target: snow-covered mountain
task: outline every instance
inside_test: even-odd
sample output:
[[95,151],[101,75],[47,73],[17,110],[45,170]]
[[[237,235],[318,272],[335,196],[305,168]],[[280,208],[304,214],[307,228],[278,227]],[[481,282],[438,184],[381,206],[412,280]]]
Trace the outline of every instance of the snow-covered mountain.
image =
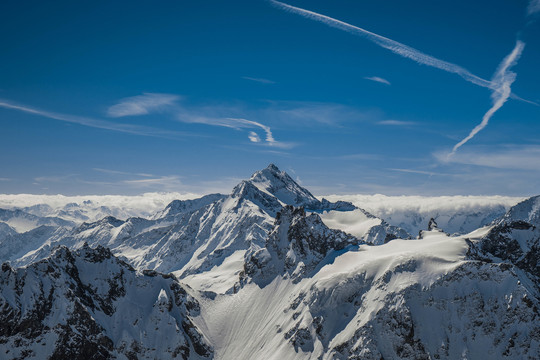
[[69,227],[73,227],[76,223],[65,219],[57,217],[39,216],[17,209],[0,209],[0,222],[8,225],[18,233],[26,232],[41,226]]
[[212,348],[191,320],[198,315],[199,305],[173,277],[155,272],[136,272],[130,265],[115,258],[108,249],[100,247],[94,249],[84,246],[75,253],[61,246],[49,257],[24,268],[15,269],[6,264],[2,265],[0,276],[0,357],[4,359],[156,359],[212,359]]
[[189,193],[146,193],[139,195],[126,196],[116,195],[88,195],[68,196],[60,195],[0,194],[0,209],[21,210],[27,213],[41,217],[58,217],[78,223],[98,221],[106,216],[112,216],[124,220],[130,217],[148,217],[161,210],[173,200],[182,200],[195,199],[201,195]]
[[458,236],[440,224],[449,224],[445,217],[431,216],[413,237],[406,231],[348,202],[319,200],[272,164],[237,185],[229,195],[212,194],[198,199],[174,201],[151,216],[122,219],[110,216],[73,227],[44,225],[20,234],[5,226],[5,239],[0,241],[0,257],[5,263],[0,274],[0,357],[17,358],[85,358],[92,352],[95,358],[131,358],[253,359],[537,359],[540,351],[540,197],[530,198],[512,207],[486,226]]
[[471,254],[486,261],[501,262],[507,262],[526,272],[536,283],[540,288],[540,196],[536,196],[528,199],[520,203],[513,207],[499,220],[495,224],[483,238],[473,244],[471,248]]
[[[267,241],[268,252],[258,251],[248,258],[243,286],[234,294],[212,296],[210,300],[201,294],[201,317],[208,326],[206,334],[213,345],[218,359],[449,359],[536,359],[540,351],[540,307],[538,287],[528,279],[513,264],[488,262],[469,255],[470,242],[479,241],[490,231],[488,227],[463,236],[452,237],[435,228],[423,232],[423,238],[416,240],[394,240],[381,246],[351,245],[332,232],[323,252],[319,241],[312,241],[311,231],[321,227],[321,235],[328,229],[318,226],[302,225],[302,235],[295,230],[303,217],[300,209],[284,209],[287,220],[278,219],[274,230]],[[296,271],[307,258],[311,271]],[[278,243],[281,255],[273,247]]]
[[[252,177],[239,183],[228,196],[214,194],[193,200],[173,201],[162,211],[158,212],[149,219],[136,217],[122,220],[109,216],[92,223],[85,223],[66,233],[46,239],[42,242],[23,240],[25,253],[17,252],[1,252],[0,257],[17,265],[24,265],[46,257],[53,247],[61,245],[76,249],[86,242],[92,246],[102,245],[109,248],[117,255],[127,260],[137,268],[147,268],[167,272],[174,272],[179,276],[196,275],[222,265],[234,253],[237,259],[243,257],[246,251],[264,247],[266,238],[274,223],[274,218],[284,205],[305,206],[307,210],[320,213],[323,220],[333,218],[338,220],[329,221],[328,226],[347,231],[352,223],[356,230],[361,228],[363,232],[354,231],[352,235],[359,237],[363,242],[378,244],[400,237],[410,237],[405,231],[392,226],[362,210],[357,209],[352,204],[340,201],[333,203],[315,198],[309,191],[301,187],[288,175],[272,164],[265,169],[255,172]],[[345,225],[340,219],[348,213],[352,214]],[[241,264],[235,263],[235,272],[241,271]]]
[[287,205],[277,214],[274,226],[267,237],[264,247],[257,249],[251,248],[245,255],[244,275],[254,280],[261,286],[270,282],[277,276],[285,276],[295,281],[300,280],[312,272],[328,255],[344,249],[349,246],[357,246],[362,242],[353,236],[338,230],[329,229],[317,214],[307,216],[303,208]]

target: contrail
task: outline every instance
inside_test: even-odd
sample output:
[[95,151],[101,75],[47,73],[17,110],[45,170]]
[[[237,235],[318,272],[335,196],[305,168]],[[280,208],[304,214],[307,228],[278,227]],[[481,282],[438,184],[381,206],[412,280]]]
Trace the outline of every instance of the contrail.
[[[522,41],[517,41],[515,48],[500,64],[491,81],[483,79],[473,74],[461,66],[438,59],[411,47],[361,28],[319,13],[296,7],[274,0],[268,0],[279,8],[325,24],[332,27],[363,37],[370,41],[403,57],[408,58],[420,64],[429,66],[458,75],[467,81],[479,86],[491,89],[493,105],[482,118],[482,122],[472,130],[468,136],[454,146],[453,150],[448,156],[452,156],[460,147],[471,139],[480,131],[486,127],[490,119],[497,110],[502,107],[509,97],[539,106],[534,102],[523,99],[511,92],[511,85],[515,80],[516,74],[508,70],[515,65],[521,54],[525,45]],[[540,10],[540,0],[531,0],[529,8],[529,15]]]
[[441,60],[420,51],[411,47],[361,28],[333,18],[311,11],[296,7],[274,0],[270,0],[271,3],[280,8],[323,23],[327,25],[365,38],[370,41],[403,57],[408,58],[418,63],[440,69],[441,70],[458,75],[467,81],[479,86],[487,88],[494,89],[494,85],[489,81],[483,79],[471,73],[464,68],[458,65]]
[[518,40],[512,52],[504,58],[491,80],[495,87],[491,96],[493,101],[493,105],[484,115],[480,124],[475,127],[470,133],[470,134],[454,146],[452,151],[449,155],[450,158],[463,145],[474,137],[479,132],[484,129],[495,112],[500,109],[510,96],[511,94],[511,86],[516,77],[516,73],[508,70],[516,64],[526,44]]

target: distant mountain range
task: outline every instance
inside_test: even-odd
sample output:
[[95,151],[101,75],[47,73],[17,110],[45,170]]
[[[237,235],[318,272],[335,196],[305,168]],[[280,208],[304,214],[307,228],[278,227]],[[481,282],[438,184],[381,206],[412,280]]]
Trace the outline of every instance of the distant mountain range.
[[[462,208],[453,213],[443,204],[429,216],[425,211],[380,210],[374,215],[354,198],[354,204],[332,196],[330,200],[317,198],[273,164],[238,184],[229,195],[213,194],[190,200],[176,200],[146,216],[126,216],[131,210],[88,203],[64,205],[61,210],[46,204],[0,210],[0,259],[3,263],[0,275],[0,358],[13,359],[373,359],[454,359],[458,358],[535,359],[540,353],[540,197],[530,198],[510,207],[505,201]],[[383,219],[378,213],[391,215]]]

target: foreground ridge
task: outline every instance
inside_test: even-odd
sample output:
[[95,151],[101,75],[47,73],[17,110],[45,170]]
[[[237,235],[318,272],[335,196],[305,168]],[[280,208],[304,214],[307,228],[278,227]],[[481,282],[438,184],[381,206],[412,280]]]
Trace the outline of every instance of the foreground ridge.
[[152,272],[137,273],[131,266],[115,257],[108,249],[101,247],[93,249],[85,245],[74,253],[65,247],[58,247],[50,257],[24,268],[15,269],[4,263],[0,275],[0,353],[6,358],[32,358],[107,359],[112,357],[150,359],[179,358],[183,359],[210,358],[213,351],[190,318],[198,313],[199,305],[176,280],[173,276]]

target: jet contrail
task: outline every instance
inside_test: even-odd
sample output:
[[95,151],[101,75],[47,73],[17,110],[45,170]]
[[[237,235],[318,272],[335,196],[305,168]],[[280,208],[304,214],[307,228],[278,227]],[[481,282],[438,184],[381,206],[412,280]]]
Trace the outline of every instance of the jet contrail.
[[441,70],[458,75],[467,81],[479,86],[487,88],[494,89],[494,84],[471,73],[467,70],[455,64],[441,60],[401,43],[339,20],[311,11],[296,7],[274,0],[270,0],[271,3],[280,8],[323,23],[327,25],[365,38],[370,41],[403,57],[408,58],[418,63],[440,69]]
[[[485,113],[480,124],[473,129],[467,137],[454,146],[453,150],[448,156],[452,156],[460,147],[471,139],[480,131],[486,127],[490,119],[493,115],[510,97],[539,106],[537,103],[523,99],[511,92],[511,85],[514,81],[516,77],[515,73],[508,70],[515,65],[521,54],[525,45],[522,41],[517,41],[515,48],[500,64],[491,81],[488,81],[473,74],[461,66],[438,59],[411,47],[361,28],[319,13],[296,7],[274,0],[268,0],[273,4],[281,9],[295,13],[307,18],[321,22],[327,25],[365,38],[372,42],[401,56],[412,60],[418,63],[440,69],[441,70],[458,75],[467,81],[479,86],[491,89],[492,93],[493,106]],[[531,0],[529,10],[529,14],[540,10],[540,0]]]
[[452,151],[449,155],[450,158],[463,145],[474,137],[479,132],[484,129],[495,112],[503,106],[511,94],[511,86],[516,77],[516,73],[508,70],[516,64],[526,44],[518,40],[512,52],[504,58],[491,80],[495,87],[491,96],[493,101],[493,105],[484,115],[480,124],[475,127],[470,133],[470,134],[454,146]]

